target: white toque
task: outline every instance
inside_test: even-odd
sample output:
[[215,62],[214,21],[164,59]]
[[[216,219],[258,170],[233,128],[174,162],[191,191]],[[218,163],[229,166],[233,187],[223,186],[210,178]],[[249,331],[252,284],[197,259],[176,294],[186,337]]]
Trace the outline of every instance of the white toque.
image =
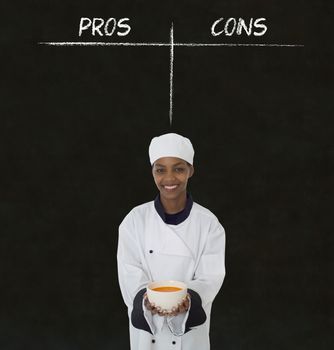
[[155,137],[151,141],[149,148],[149,155],[151,166],[157,160],[163,157],[176,157],[184,160],[192,165],[193,165],[194,151],[191,141],[187,138],[175,133],[170,133]]

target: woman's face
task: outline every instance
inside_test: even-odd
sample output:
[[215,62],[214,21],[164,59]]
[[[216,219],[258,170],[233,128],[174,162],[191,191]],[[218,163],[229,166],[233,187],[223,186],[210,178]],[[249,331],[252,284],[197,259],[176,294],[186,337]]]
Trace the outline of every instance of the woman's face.
[[179,158],[171,157],[163,157],[154,162],[152,169],[152,171],[155,183],[159,190],[162,197],[166,199],[177,199],[186,192],[188,180],[193,174],[194,171],[193,166],[190,165],[185,161]]

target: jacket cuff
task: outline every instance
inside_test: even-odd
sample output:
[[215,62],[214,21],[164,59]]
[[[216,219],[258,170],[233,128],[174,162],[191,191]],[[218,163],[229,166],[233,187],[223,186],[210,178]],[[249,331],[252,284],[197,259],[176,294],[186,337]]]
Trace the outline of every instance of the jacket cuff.
[[207,319],[206,314],[202,306],[202,301],[200,295],[192,289],[188,289],[188,293],[190,294],[191,300],[191,306],[189,312],[188,318],[185,327],[185,333],[186,333],[192,329],[192,328],[203,324],[206,320]]
[[131,322],[134,327],[148,332],[152,334],[153,334],[145,318],[143,308],[143,298],[145,291],[146,293],[146,288],[145,288],[141,290],[140,290],[135,297],[133,303],[133,309],[131,313]]

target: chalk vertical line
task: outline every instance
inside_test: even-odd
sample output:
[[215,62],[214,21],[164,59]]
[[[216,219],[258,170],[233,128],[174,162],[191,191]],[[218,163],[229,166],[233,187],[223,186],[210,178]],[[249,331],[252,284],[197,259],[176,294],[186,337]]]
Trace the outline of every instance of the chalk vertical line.
[[170,36],[170,107],[169,114],[170,126],[172,125],[173,111],[173,74],[174,54],[174,44],[173,25],[173,21],[171,25]]

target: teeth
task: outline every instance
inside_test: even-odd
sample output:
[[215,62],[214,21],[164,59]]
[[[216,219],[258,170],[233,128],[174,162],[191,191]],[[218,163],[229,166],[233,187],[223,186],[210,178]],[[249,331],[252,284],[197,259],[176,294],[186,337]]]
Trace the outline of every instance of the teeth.
[[174,189],[178,186],[176,185],[172,185],[174,186],[164,186],[165,189],[170,190]]

